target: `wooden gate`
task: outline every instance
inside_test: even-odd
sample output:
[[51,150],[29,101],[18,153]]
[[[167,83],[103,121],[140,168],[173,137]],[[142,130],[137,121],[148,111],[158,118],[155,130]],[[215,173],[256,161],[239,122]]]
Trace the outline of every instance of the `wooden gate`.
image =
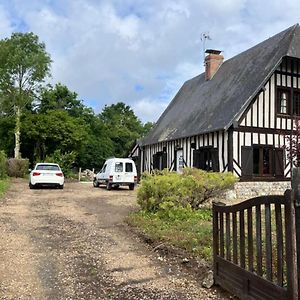
[[227,206],[216,203],[213,206],[213,240],[214,272],[215,282],[241,299],[253,299],[257,300],[262,299],[266,300],[283,299],[298,299],[297,294],[295,252],[295,242],[294,211],[292,203],[292,193],[288,189],[283,196],[266,196],[254,198],[232,206]]

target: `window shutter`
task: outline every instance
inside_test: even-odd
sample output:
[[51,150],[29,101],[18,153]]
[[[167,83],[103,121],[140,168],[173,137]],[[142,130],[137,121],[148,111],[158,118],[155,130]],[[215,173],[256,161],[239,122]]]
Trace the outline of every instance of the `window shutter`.
[[168,168],[167,167],[167,153],[165,152],[163,153],[162,154],[162,169]]
[[253,148],[251,147],[242,147],[241,151],[241,155],[242,163],[241,161],[242,171],[242,176],[252,176],[253,174]]
[[200,167],[199,158],[200,158],[199,154],[199,150],[193,150],[193,166],[194,168],[198,168]]
[[284,150],[280,148],[275,148],[274,154],[275,158],[275,176],[278,177],[283,177],[284,175]]
[[155,153],[153,156],[153,169],[158,169],[159,162],[158,157],[157,153],[156,155]]
[[204,160],[205,155],[204,155],[206,150],[207,153],[207,149],[203,150],[205,149],[201,149],[200,151],[199,149],[199,168],[203,170],[206,170],[205,159]]
[[219,160],[218,149],[211,149],[212,166],[214,172],[219,172]]

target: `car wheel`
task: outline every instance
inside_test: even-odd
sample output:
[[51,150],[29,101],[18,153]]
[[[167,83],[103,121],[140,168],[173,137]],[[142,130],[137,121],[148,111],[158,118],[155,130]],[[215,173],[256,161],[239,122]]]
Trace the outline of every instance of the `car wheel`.
[[134,186],[135,187],[133,183],[131,184],[129,184],[129,188],[130,190],[134,190]]
[[112,184],[111,183],[107,183],[106,188],[108,189],[106,190],[111,190],[112,188]]
[[64,187],[64,185],[59,185],[59,189],[63,189]]
[[29,182],[29,187],[30,189],[34,189],[34,185],[33,185],[30,183]]
[[93,185],[95,187],[99,187],[99,182],[95,179],[94,178]]

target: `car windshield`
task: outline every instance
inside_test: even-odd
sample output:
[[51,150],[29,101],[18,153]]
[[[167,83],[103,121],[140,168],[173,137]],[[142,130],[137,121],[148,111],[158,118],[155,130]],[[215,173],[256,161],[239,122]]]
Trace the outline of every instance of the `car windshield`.
[[115,172],[123,172],[123,163],[121,162],[117,163],[115,163]]
[[58,166],[56,165],[42,164],[44,165],[38,165],[36,166],[36,170],[41,170],[54,171],[58,171],[60,170]]

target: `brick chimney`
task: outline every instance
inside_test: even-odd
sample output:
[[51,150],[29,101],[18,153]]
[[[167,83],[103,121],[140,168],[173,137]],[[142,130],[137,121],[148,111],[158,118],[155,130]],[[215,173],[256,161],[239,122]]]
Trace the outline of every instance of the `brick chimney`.
[[223,51],[208,49],[204,52],[208,55],[205,58],[205,80],[210,80],[215,74],[223,62],[224,58],[223,55],[219,54]]

